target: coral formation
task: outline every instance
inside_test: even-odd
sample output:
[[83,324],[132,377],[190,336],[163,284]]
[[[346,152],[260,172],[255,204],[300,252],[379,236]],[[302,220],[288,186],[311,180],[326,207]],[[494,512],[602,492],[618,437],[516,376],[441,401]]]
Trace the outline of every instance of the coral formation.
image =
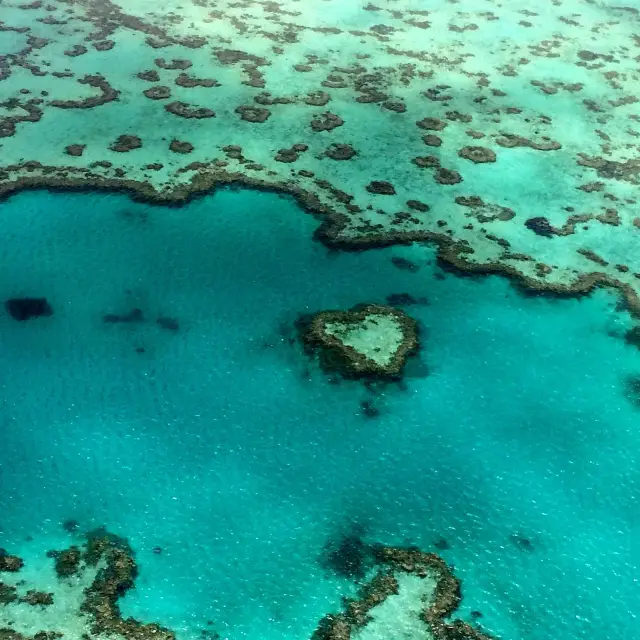
[[194,146],[190,143],[185,141],[180,141],[174,138],[169,146],[170,150],[175,153],[186,154],[190,153],[194,150]]
[[[332,640],[348,638],[371,623],[371,612],[402,589],[402,576],[411,575],[424,582],[430,593],[420,613],[420,619],[437,640],[490,640],[482,632],[459,620],[448,621],[460,603],[460,584],[444,561],[435,554],[423,552],[416,548],[397,548],[368,543],[363,538],[365,531],[360,525],[352,524],[325,545],[319,560],[330,571],[360,583],[358,598],[345,599],[344,612],[326,615],[318,625],[311,640]],[[67,636],[74,623],[69,617],[73,615],[86,630],[87,636],[119,638],[123,640],[176,640],[174,631],[155,623],[144,623],[131,617],[123,618],[118,603],[135,584],[138,568],[133,551],[126,540],[101,528],[87,533],[81,545],[47,555],[55,558],[58,577],[69,585],[77,584],[82,597],[58,622],[63,627],[39,631],[32,636],[17,630],[27,628],[27,623],[15,628],[0,628],[0,640],[53,640]],[[54,607],[56,603],[53,594],[26,588],[24,580],[15,586],[0,583],[0,605],[9,608],[25,603],[35,608]],[[159,555],[163,550],[156,546],[152,552]],[[24,595],[20,596],[18,588],[25,589]],[[72,583],[68,580],[71,575],[77,576]],[[68,568],[61,570],[62,563]]]
[[306,323],[302,324],[302,337],[305,344],[311,351],[320,349],[320,362],[326,371],[338,371],[346,377],[400,378],[407,358],[418,351],[418,332],[416,322],[403,312],[390,306],[376,305],[358,305],[347,311],[324,311],[315,315]]
[[102,530],[89,533],[83,559],[88,565],[95,566],[101,561],[105,563],[106,567],[98,572],[95,579],[85,593],[85,600],[80,608],[92,618],[92,633],[99,634],[117,635],[129,640],[146,640],[152,638],[159,640],[174,640],[176,636],[173,632],[154,623],[144,624],[132,618],[122,619],[117,601],[134,585],[138,570],[132,551],[127,542]]
[[466,146],[459,150],[458,155],[477,164],[480,163],[491,163],[496,161],[496,155],[494,151],[485,147],[477,146]]
[[396,191],[394,187],[390,182],[386,181],[373,181],[367,185],[366,189],[371,193],[383,195],[395,195]]
[[161,85],[157,85],[155,86],[144,90],[143,93],[146,97],[153,100],[157,100],[168,99],[171,95],[171,90],[169,87]]
[[[175,633],[155,623],[145,624],[131,617],[124,619],[120,612],[118,602],[134,585],[138,570],[133,552],[125,540],[102,529],[86,533],[84,544],[58,552],[48,552],[48,557],[54,557],[58,578],[71,588],[76,584],[81,595],[80,602],[58,619],[62,628],[41,630],[32,637],[9,628],[0,628],[0,639],[11,640],[54,640],[63,636],[75,637],[77,624],[68,617],[73,615],[83,628],[88,625],[87,636],[119,638],[123,640],[175,640]],[[38,609],[55,607],[56,599],[52,593],[29,589],[20,596],[18,590],[24,588],[24,581],[10,586],[0,583],[0,603],[9,609],[22,603]],[[15,616],[19,610],[25,618],[31,615],[22,609],[15,609]],[[15,628],[27,628],[26,619],[21,626]],[[34,612],[34,620],[38,620],[38,614]],[[74,575],[74,581],[69,580]]]
[[151,82],[157,82],[160,80],[160,76],[156,70],[148,70],[146,71],[140,72],[136,75],[139,79]]
[[110,147],[111,150],[116,152],[121,153],[127,152],[142,147],[142,141],[139,136],[125,134],[118,137],[117,139]]
[[374,545],[372,551],[376,565],[380,568],[375,576],[361,587],[358,599],[346,599],[344,612],[336,614],[329,614],[321,620],[313,635],[311,640],[348,640],[356,633],[370,624],[372,619],[370,613],[374,608],[382,606],[387,599],[399,593],[401,575],[411,575],[423,580],[431,587],[431,593],[419,617],[425,625],[425,637],[432,637],[436,640],[490,640],[489,636],[459,619],[448,621],[461,602],[460,583],[445,562],[435,554],[423,552],[416,548],[399,548]]
[[181,73],[176,77],[175,82],[176,85],[187,88],[200,87],[210,88],[221,85],[216,80],[207,78],[200,79],[185,73]]
[[333,113],[327,111],[327,112],[314,116],[310,126],[315,132],[330,131],[344,124],[344,120],[339,116]]
[[236,107],[235,112],[245,121],[255,123],[263,123],[270,117],[271,113],[269,110],[261,107],[256,107],[244,105]]
[[79,144],[72,144],[65,147],[65,153],[73,157],[78,157],[82,156],[85,149],[87,145]]
[[[170,0],[161,16],[147,3],[110,0],[97,9],[94,2],[37,4],[25,11],[10,5],[1,28],[10,33],[17,46],[0,64],[2,86],[0,196],[25,188],[46,187],[124,189],[153,202],[179,202],[221,184],[233,183],[292,192],[308,210],[325,217],[317,238],[338,249],[353,250],[417,241],[437,243],[440,259],[470,273],[500,273],[533,290],[579,295],[598,286],[617,287],[633,312],[640,312],[640,264],[634,256],[623,260],[616,254],[638,235],[636,199],[626,188],[640,182],[632,55],[640,14],[617,7],[591,7],[579,19],[568,19],[558,3],[549,8],[548,20],[523,19],[517,6],[495,7],[486,0],[466,11],[453,4],[450,11],[423,15],[405,7],[354,6],[350,29],[339,22],[338,0],[312,0],[306,12],[291,0],[273,6],[246,0],[246,15],[239,21],[234,3],[197,0],[187,36],[178,0]],[[131,150],[127,144],[113,144],[114,126],[125,132],[133,121],[146,145],[136,153],[95,157],[97,149]],[[456,200],[460,183],[470,185],[483,202],[518,213],[509,219],[495,210],[470,210],[461,215]],[[185,136],[202,142],[189,155],[174,153],[158,162],[157,149]],[[389,182],[395,190],[373,208],[366,186],[373,181]],[[333,56],[324,57],[299,46],[302,33],[329,46]],[[507,53],[500,46],[504,24],[514,25],[513,45]],[[117,63],[124,49],[143,62],[138,68]],[[549,79],[546,64],[551,56],[564,80]],[[222,150],[233,144],[246,149],[241,157],[227,157]],[[349,172],[339,172],[328,160],[350,160]],[[484,42],[482,71],[474,66],[479,41]],[[262,123],[260,145],[253,144],[255,129],[246,123]],[[291,149],[297,143],[309,144],[311,152],[303,156]],[[507,167],[500,182],[488,175],[498,166]],[[419,157],[418,147],[425,144],[438,155]],[[190,119],[188,133],[173,116]],[[554,237],[554,244],[540,243],[538,236]],[[73,23],[72,37],[60,27]],[[544,216],[549,224],[528,222]],[[433,210],[412,207],[418,201]],[[55,49],[68,55],[46,55]],[[155,48],[171,52],[158,57]],[[562,22],[561,35],[553,25]]]
[[439,184],[446,185],[453,185],[458,183],[462,181],[463,179],[459,172],[442,167],[439,167],[436,171],[434,175],[435,179]]
[[11,585],[4,584],[3,582],[0,582],[0,604],[8,604],[17,600],[18,598],[17,591],[15,587]]
[[55,559],[55,571],[59,578],[65,578],[73,575],[77,573],[79,569],[81,557],[81,553],[79,548],[75,546],[61,552],[51,552],[51,554]]
[[214,111],[205,107],[194,107],[182,101],[175,101],[165,105],[165,110],[170,113],[177,116],[188,119],[201,119],[212,118],[216,115]]
[[18,572],[22,568],[24,563],[22,559],[14,555],[2,554],[0,557],[0,572]]
[[325,154],[326,156],[334,160],[350,160],[357,153],[353,147],[349,144],[337,143],[333,143],[326,149]]
[[32,590],[30,590],[19,600],[31,606],[51,606],[54,602],[53,593],[49,593]]

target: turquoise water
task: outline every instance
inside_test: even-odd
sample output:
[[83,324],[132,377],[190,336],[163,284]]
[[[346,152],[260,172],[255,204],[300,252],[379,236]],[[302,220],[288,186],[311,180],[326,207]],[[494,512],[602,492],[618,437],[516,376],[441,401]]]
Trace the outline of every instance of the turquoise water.
[[[0,203],[3,226],[0,297],[46,296],[55,314],[20,324],[0,314],[1,399],[0,544],[34,562],[44,549],[70,544],[60,523],[75,518],[83,529],[103,525],[130,540],[142,569],[136,588],[123,599],[123,613],[169,625],[188,638],[206,628],[230,639],[308,639],[319,619],[355,589],[352,581],[333,574],[320,560],[324,546],[360,526],[367,540],[432,548],[443,537],[451,548],[440,552],[463,580],[463,619],[479,609],[485,629],[507,640],[636,638],[640,608],[639,410],[625,394],[627,376],[640,373],[640,352],[621,338],[632,323],[613,295],[602,290],[580,301],[527,296],[499,277],[463,278],[441,271],[431,247],[417,246],[353,253],[333,253],[311,239],[318,222],[285,197],[254,191],[223,190],[178,208],[147,207],[118,194],[25,192]],[[357,383],[333,384],[292,341],[298,314],[384,300],[403,291],[429,303],[406,308],[421,323],[424,348],[420,359],[410,364],[405,384],[372,391]],[[143,323],[104,323],[104,314],[123,314],[140,308]],[[390,258],[403,257],[420,266],[416,272],[395,267]],[[361,402],[368,400],[381,411],[377,419],[363,416]],[[157,325],[158,316],[177,320],[176,332]]]

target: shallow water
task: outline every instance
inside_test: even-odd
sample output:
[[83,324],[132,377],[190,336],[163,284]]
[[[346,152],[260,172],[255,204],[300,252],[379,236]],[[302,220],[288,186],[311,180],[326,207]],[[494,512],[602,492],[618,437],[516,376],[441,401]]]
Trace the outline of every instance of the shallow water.
[[[638,631],[640,550],[638,409],[625,394],[627,376],[640,373],[640,352],[621,338],[632,322],[606,290],[577,301],[525,296],[500,277],[464,278],[441,272],[431,247],[417,246],[353,253],[333,253],[311,239],[318,222],[286,197],[249,190],[222,190],[178,208],[150,207],[118,194],[25,192],[0,204],[3,228],[0,262],[0,297],[47,296],[55,314],[20,324],[0,314],[1,400],[0,493],[0,545],[34,562],[45,549],[70,544],[61,522],[75,518],[83,529],[103,525],[130,540],[142,569],[137,586],[122,602],[123,613],[166,624],[186,639],[208,629],[230,639],[307,639],[324,613],[339,608],[341,595],[353,593],[353,583],[330,572],[319,560],[325,545],[361,526],[367,540],[391,544],[414,543],[429,551],[443,537],[451,548],[440,552],[463,580],[463,619],[479,609],[485,630],[512,640],[633,638]],[[404,388],[392,384],[375,395],[358,383],[332,384],[292,339],[298,314],[384,300],[404,291],[429,303],[406,308],[421,324],[424,349],[409,366]],[[123,314],[140,308],[142,323],[104,323],[104,314]],[[364,418],[360,403],[369,399],[381,412],[377,418]],[[420,267],[413,272],[394,266],[391,257],[404,257]],[[176,331],[158,325],[159,316],[177,320]]]

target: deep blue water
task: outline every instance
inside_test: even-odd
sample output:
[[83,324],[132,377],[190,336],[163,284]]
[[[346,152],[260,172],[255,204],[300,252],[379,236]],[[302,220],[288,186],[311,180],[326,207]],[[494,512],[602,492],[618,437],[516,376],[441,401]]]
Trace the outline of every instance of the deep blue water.
[[[56,313],[50,317],[17,324],[2,310],[0,317],[0,544],[35,561],[36,551],[70,543],[60,524],[71,517],[87,528],[102,525],[130,539],[142,568],[137,588],[124,599],[123,612],[172,626],[188,637],[210,627],[226,638],[303,640],[354,585],[328,572],[317,560],[325,544],[360,525],[368,540],[433,548],[433,541],[445,537],[451,548],[442,553],[463,580],[463,616],[480,609],[486,630],[513,640],[638,638],[640,606],[640,411],[625,395],[625,378],[640,372],[640,352],[620,338],[631,323],[612,293],[600,291],[582,301],[528,297],[498,277],[462,278],[439,271],[432,248],[418,245],[353,254],[333,253],[311,239],[318,222],[287,198],[260,192],[226,190],[176,208],[148,207],[117,194],[25,192],[1,203],[0,297],[45,295]],[[332,384],[289,339],[298,314],[384,300],[403,291],[429,301],[406,309],[421,322],[424,348],[420,360],[410,364],[405,387],[389,386],[376,396],[357,383]],[[105,324],[103,314],[127,312],[141,308],[145,323]],[[421,267],[415,274],[392,265],[392,256],[408,258]],[[381,411],[379,418],[364,418],[359,404],[368,399]],[[173,333],[155,324],[160,315],[176,319],[180,329]]]

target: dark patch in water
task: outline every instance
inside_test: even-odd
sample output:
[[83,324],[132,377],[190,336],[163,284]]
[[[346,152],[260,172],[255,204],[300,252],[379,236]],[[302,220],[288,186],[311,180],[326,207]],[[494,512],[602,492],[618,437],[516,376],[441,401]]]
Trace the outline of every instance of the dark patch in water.
[[404,293],[391,294],[385,298],[388,305],[395,306],[427,305],[430,303],[426,297],[422,297],[416,298],[409,293],[403,292]]
[[640,350],[640,324],[630,329],[624,334],[624,338],[625,342],[629,345],[634,346]]
[[404,369],[404,374],[405,378],[427,378],[430,374],[429,368],[426,362],[420,354],[419,355],[408,359]]
[[76,520],[71,519],[66,521],[63,524],[63,528],[66,532],[71,533],[73,533],[79,530],[80,525],[79,524]]
[[380,416],[380,410],[374,406],[372,402],[368,400],[365,400],[360,403],[362,415],[367,418],[375,418]]
[[624,382],[624,387],[625,397],[635,406],[640,409],[640,374],[634,374],[627,377]]
[[320,558],[320,563],[324,568],[341,577],[356,580],[364,579],[370,557],[370,547],[362,540],[363,528],[357,525],[352,525],[348,531],[335,538],[328,541]]
[[519,550],[523,551],[530,552],[534,550],[534,545],[530,539],[519,534],[513,534],[510,536],[510,540]]
[[525,221],[525,227],[540,236],[545,237],[552,237],[557,233],[546,217],[538,216],[529,219]]
[[449,543],[448,542],[445,538],[440,538],[433,543],[435,548],[439,550],[447,550],[451,548]]
[[179,324],[177,320],[173,318],[167,317],[162,316],[162,317],[157,318],[156,323],[162,328],[169,331],[173,332],[177,332],[179,329]]
[[297,336],[295,328],[291,323],[287,321],[283,321],[278,324],[277,329],[277,333],[282,343],[286,342],[290,345],[295,345]]
[[123,218],[127,220],[143,222],[143,223],[148,221],[148,211],[140,211],[128,209],[123,210],[119,213]]
[[310,368],[306,367],[301,371],[301,379],[308,382],[312,379]]
[[131,311],[125,314],[107,314],[103,316],[103,321],[108,324],[123,323],[140,323],[144,321],[143,314],[141,310],[136,308]]
[[405,258],[395,256],[391,258],[392,264],[399,269],[408,271],[414,273],[419,271],[420,267],[413,262]]
[[45,298],[13,298],[5,301],[5,309],[14,320],[20,321],[24,321],[35,318],[49,316],[53,315],[53,309]]
[[158,555],[162,554],[162,548],[158,546],[157,546],[153,548],[152,551],[154,554]]
[[384,391],[385,387],[388,383],[375,380],[365,380],[363,384],[365,387],[372,395],[377,396],[381,395]]
[[633,313],[633,312],[626,297],[620,296],[616,302],[615,307],[615,311],[621,313]]
[[294,322],[295,329],[299,334],[303,334],[307,332],[314,318],[314,314],[309,314],[303,313],[298,316]]

